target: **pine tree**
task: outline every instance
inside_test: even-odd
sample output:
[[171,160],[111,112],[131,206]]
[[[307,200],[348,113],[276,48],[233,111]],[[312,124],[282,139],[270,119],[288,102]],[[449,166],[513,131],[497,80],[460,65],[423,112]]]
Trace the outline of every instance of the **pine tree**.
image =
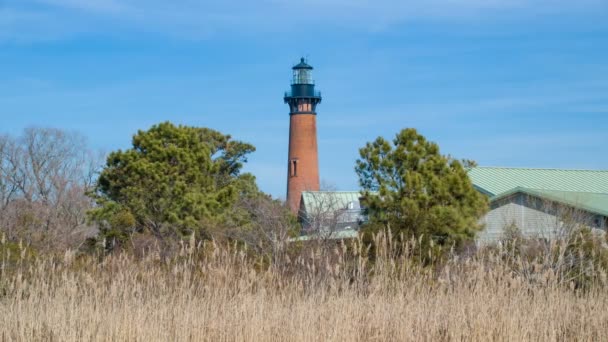
[[139,131],[133,138],[131,148],[125,151],[119,150],[111,153],[99,178],[94,196],[98,204],[91,216],[101,224],[102,236],[123,242],[133,232],[150,233],[161,239],[169,237],[179,238],[196,232],[198,236],[205,235],[208,228],[223,222],[238,220],[238,212],[232,207],[240,197],[257,195],[258,191],[253,175],[240,172],[248,154],[256,150],[252,145],[238,141],[211,129],[176,125],[166,122],[154,126],[147,131]]
[[466,167],[470,162],[465,163],[447,156],[441,155],[437,144],[428,141],[414,129],[408,128],[398,133],[391,143],[380,137],[360,149],[360,158],[356,163],[356,169],[369,213],[368,230],[375,231],[388,228],[393,235],[416,239],[435,246],[458,245],[473,238],[478,231],[482,229],[479,219],[487,209],[487,199],[475,190],[467,174]]

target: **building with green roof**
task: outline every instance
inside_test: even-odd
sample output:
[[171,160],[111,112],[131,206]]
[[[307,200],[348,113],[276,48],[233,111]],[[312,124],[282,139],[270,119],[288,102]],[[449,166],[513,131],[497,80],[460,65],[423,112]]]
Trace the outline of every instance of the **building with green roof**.
[[524,236],[546,238],[552,238],[561,234],[576,225],[583,225],[596,229],[605,230],[608,225],[608,171],[552,169],[488,167],[477,167],[469,170],[469,175],[476,189],[490,198],[490,211],[482,218],[486,228],[479,236],[479,241],[495,241],[504,236],[506,227],[517,227]]
[[302,226],[302,236],[297,240],[308,240],[317,238],[324,239],[338,239],[353,238],[357,236],[359,228],[366,219],[361,206],[361,193],[358,191],[303,191],[301,197],[299,215],[299,219]]
[[[553,169],[490,167],[474,167],[468,173],[475,188],[490,199],[490,211],[482,218],[485,228],[478,236],[478,242],[496,242],[504,236],[506,227],[516,227],[526,237],[554,238],[576,225],[583,225],[596,229],[606,230],[608,226],[608,171]],[[303,235],[299,240],[307,240],[313,238],[340,239],[356,237],[360,226],[367,219],[361,207],[361,191],[303,191],[301,197],[299,216],[303,229]]]

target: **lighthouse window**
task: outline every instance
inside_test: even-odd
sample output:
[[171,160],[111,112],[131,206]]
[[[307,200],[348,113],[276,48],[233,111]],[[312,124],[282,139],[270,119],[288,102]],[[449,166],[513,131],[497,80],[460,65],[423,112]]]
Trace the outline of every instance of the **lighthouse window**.
[[298,112],[310,112],[311,110],[311,105],[308,101],[304,100],[303,100],[299,102],[298,108]]
[[291,163],[291,177],[296,177],[297,175],[297,160],[292,160]]
[[300,69],[298,70],[294,70],[294,84],[312,84],[312,79],[310,70],[306,69]]

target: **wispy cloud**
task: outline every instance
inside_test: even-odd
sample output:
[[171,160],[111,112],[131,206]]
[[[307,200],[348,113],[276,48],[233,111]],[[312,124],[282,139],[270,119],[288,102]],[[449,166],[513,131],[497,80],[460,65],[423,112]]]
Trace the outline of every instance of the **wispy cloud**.
[[127,2],[119,0],[34,0],[35,3],[56,7],[81,10],[92,12],[98,12],[113,13],[125,11],[128,7]]
[[[348,27],[363,30],[380,30],[408,20],[430,18],[478,18],[482,19],[491,14],[496,15],[512,14],[529,16],[547,13],[581,11],[607,11],[608,6],[604,0],[580,0],[576,1],[554,0],[335,0],[300,0],[220,1],[185,0],[178,1],[140,0],[6,0],[0,3],[0,38],[6,39],[12,36],[31,36],[37,33],[44,37],[50,35],[67,35],[98,30],[104,32],[111,31],[114,23],[140,30],[159,32],[191,38],[203,38],[218,32],[234,32],[246,34],[252,32],[301,29],[305,25],[309,27]],[[103,24],[91,28],[90,18]]]

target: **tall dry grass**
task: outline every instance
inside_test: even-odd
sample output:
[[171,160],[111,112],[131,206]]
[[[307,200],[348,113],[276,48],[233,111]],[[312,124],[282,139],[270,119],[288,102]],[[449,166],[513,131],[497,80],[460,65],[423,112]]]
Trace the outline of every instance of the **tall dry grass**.
[[30,258],[26,252],[2,258],[0,284],[0,338],[4,341],[302,341],[356,340],[361,341],[446,341],[450,340],[473,341],[569,340],[592,341],[605,340],[608,329],[608,296],[601,286],[592,286],[584,291],[573,290],[570,285],[559,282],[554,271],[537,262],[519,261],[536,270],[534,280],[506,265],[499,254],[462,260],[451,260],[440,267],[420,268],[407,257],[390,257],[390,248],[385,241],[373,264],[368,262],[363,248],[356,242],[350,249],[343,245],[313,248],[273,266],[267,266],[265,261],[247,256],[245,251],[211,245],[185,246],[180,256],[173,260],[163,261],[153,253],[142,260],[125,254],[98,260],[74,257],[70,252],[61,258]]

